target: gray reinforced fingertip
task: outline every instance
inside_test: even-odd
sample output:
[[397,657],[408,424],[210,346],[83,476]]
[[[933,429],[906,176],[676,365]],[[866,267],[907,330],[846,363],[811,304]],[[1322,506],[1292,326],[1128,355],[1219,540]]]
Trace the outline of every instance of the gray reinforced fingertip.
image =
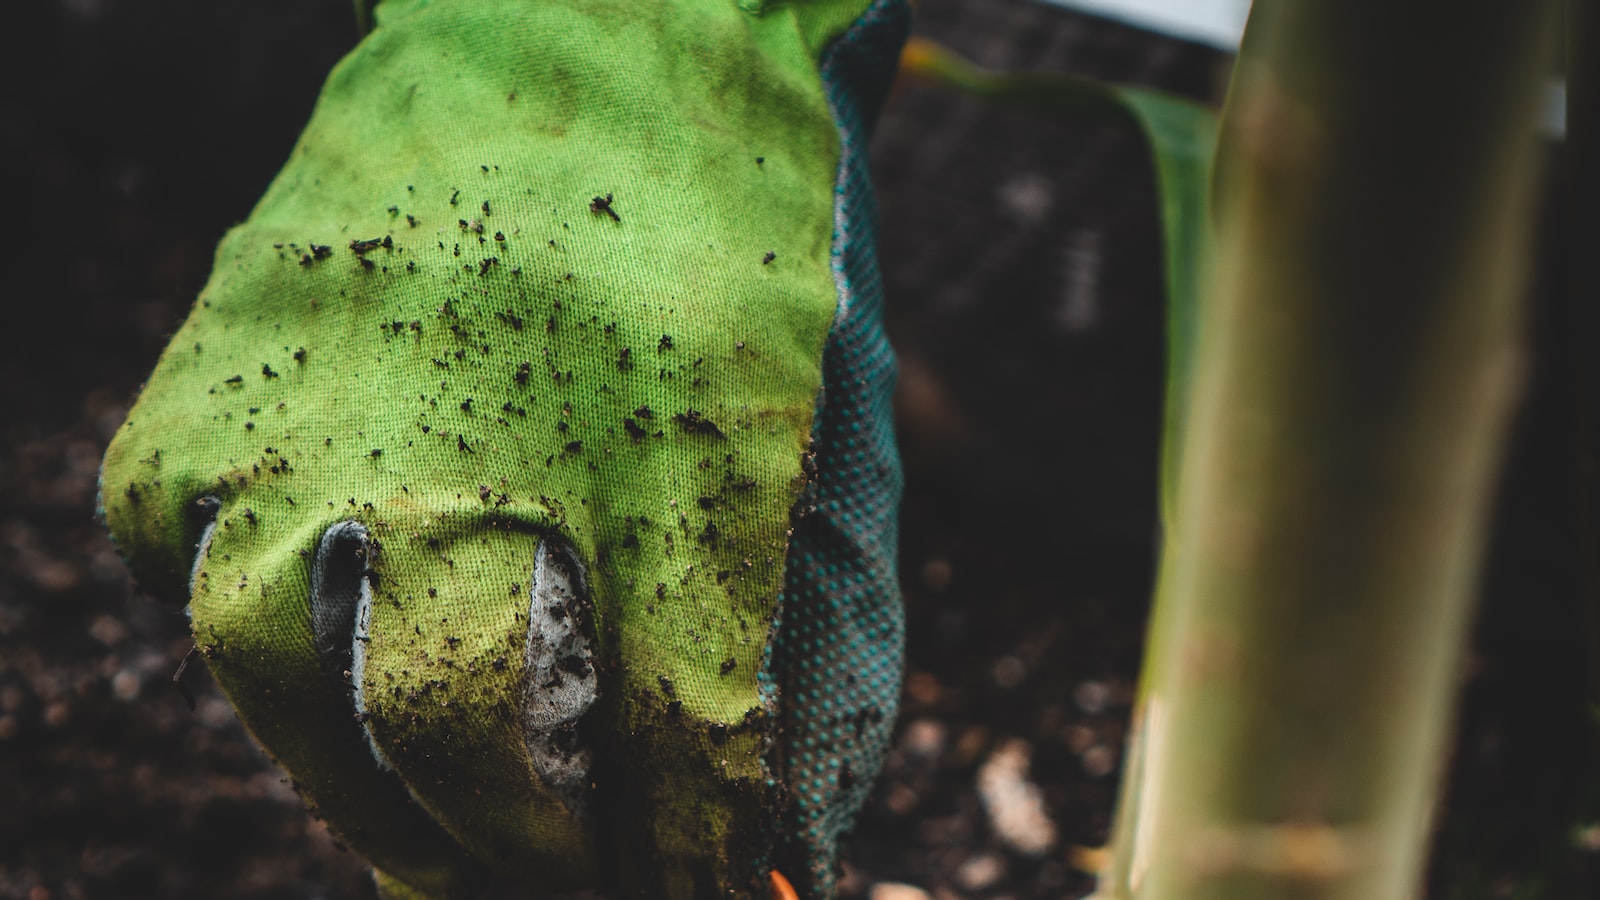
[[216,529],[216,515],[221,506],[219,498],[208,496],[200,498],[196,503],[208,518],[196,543],[196,552],[191,567],[188,586],[191,597],[194,593]]
[[529,622],[524,658],[523,706],[525,743],[536,771],[574,813],[580,813],[592,754],[581,744],[577,729],[578,722],[598,698],[598,683],[593,656],[593,614],[583,570],[570,551],[545,539],[538,548],[531,584]]
[[358,522],[348,520],[333,524],[325,531],[312,561],[310,603],[314,645],[330,670],[349,682],[354,713],[373,758],[381,770],[393,771],[393,766],[377,743],[369,725],[363,681],[373,599],[370,568],[372,545],[366,528]]

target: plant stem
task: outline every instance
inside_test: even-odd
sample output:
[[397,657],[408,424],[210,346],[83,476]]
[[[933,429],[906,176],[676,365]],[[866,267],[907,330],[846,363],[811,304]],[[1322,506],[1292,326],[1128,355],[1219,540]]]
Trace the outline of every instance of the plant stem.
[[1551,46],[1553,1],[1390,4],[1379,0],[1257,0],[1223,121],[1216,185],[1219,257],[1202,321],[1172,528],[1164,554],[1114,847],[1100,897],[1152,899],[1404,898],[1418,891],[1502,438],[1520,380],[1521,311],[1532,204],[1538,184],[1537,108]]

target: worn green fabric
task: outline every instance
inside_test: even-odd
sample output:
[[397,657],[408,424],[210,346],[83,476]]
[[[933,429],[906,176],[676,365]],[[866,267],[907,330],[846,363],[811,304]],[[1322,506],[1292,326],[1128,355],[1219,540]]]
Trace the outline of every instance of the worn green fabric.
[[[867,5],[856,0],[761,4],[747,0],[391,0],[376,7],[376,28],[333,72],[299,145],[252,215],[219,245],[213,275],[107,453],[102,481],[103,510],[116,542],[149,589],[188,596],[197,645],[243,719],[328,824],[400,887],[432,896],[465,895],[499,879],[555,890],[601,883],[627,895],[684,897],[759,893],[772,843],[774,784],[763,764],[775,714],[758,681],[783,580],[791,512],[804,487],[823,347],[838,304],[830,257],[839,142],[816,68],[821,52]],[[529,729],[562,686],[593,678],[600,698],[585,716]],[[588,638],[582,652],[541,659],[529,628],[543,614],[548,633]],[[569,601],[540,613],[535,563]]]

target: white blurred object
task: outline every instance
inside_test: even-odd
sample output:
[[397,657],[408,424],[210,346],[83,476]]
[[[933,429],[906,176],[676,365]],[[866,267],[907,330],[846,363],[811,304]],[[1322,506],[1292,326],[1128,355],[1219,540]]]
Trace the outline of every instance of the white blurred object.
[[1050,3],[1113,19],[1230,51],[1238,47],[1250,8],[1250,0],[1044,0]]
[[1030,856],[1042,856],[1056,843],[1056,826],[1045,811],[1042,790],[1028,778],[1031,750],[1030,745],[1019,739],[1010,739],[1000,743],[977,773],[977,791],[994,831],[1004,844],[1016,852]]
[[918,887],[899,883],[882,882],[874,885],[869,895],[870,900],[930,900],[927,892]]
[[[1238,49],[1251,6],[1251,0],[1041,0],[1046,3],[1073,9],[1232,52]],[[1540,124],[1543,135],[1552,140],[1564,140],[1566,129],[1566,99],[1565,82],[1553,78],[1546,86]]]

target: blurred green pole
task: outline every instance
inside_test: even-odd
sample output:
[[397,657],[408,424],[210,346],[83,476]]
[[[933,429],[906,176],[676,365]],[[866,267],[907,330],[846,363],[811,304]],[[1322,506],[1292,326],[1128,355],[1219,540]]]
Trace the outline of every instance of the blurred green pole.
[[1417,897],[1455,697],[1487,515],[1508,417],[1521,380],[1521,314],[1531,217],[1539,175],[1535,122],[1554,39],[1554,0],[1444,3],[1379,0],[1256,0],[1223,122],[1216,185],[1219,257],[1203,315],[1172,533],[1168,534],[1113,849],[1099,897],[1149,900]]

